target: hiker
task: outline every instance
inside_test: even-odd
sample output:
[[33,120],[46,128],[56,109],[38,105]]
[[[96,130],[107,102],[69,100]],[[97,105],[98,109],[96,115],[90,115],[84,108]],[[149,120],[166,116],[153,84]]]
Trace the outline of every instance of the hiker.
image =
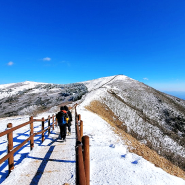
[[72,119],[72,115],[67,106],[64,106],[64,108],[67,112],[69,118],[68,121],[67,125],[68,129],[68,135],[71,135],[71,125]]
[[62,140],[63,138],[63,141],[66,141],[66,121],[68,117],[67,111],[65,110],[63,106],[61,107],[60,108],[60,112],[57,113],[56,116],[58,123],[58,124],[60,128],[60,136]]

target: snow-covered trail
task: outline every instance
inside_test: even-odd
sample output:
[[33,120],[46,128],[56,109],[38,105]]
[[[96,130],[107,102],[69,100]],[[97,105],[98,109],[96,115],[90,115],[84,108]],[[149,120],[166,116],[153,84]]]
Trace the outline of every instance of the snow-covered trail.
[[57,128],[51,132],[50,136],[45,140],[41,146],[38,146],[33,149],[23,161],[21,164],[17,165],[6,180],[1,185],[10,185],[8,184],[18,185],[22,184],[27,185],[36,185],[34,184],[44,185],[48,184],[52,185],[60,185],[65,183],[69,183],[71,185],[75,185],[76,175],[76,157],[75,150],[76,138],[75,129],[75,125],[73,122],[71,129],[71,135],[67,137],[66,142],[64,142],[58,138],[59,134],[59,128]]
[[[84,135],[88,135],[90,138],[90,185],[106,185],[110,184],[117,185],[175,185],[185,185],[185,181],[183,179],[170,175],[161,169],[156,167],[151,163],[136,154],[128,152],[127,147],[120,138],[119,135],[116,135],[109,124],[97,115],[85,109],[83,103],[77,106],[77,111],[81,116],[83,123]],[[66,144],[57,139],[59,132],[56,128],[49,137],[44,142],[41,146],[35,147],[21,163],[15,167],[15,168],[8,178],[1,185],[18,184],[25,184],[23,185],[32,184],[58,184],[62,185],[65,183],[69,183],[70,185],[74,185],[76,177],[75,146],[75,125],[73,121],[72,130],[72,135],[67,137]]]
[[119,136],[115,134],[111,127],[107,122],[102,119],[97,115],[87,110],[81,105],[77,106],[77,110],[78,114],[81,114],[81,118],[83,121],[84,125],[83,127],[84,135],[88,135],[90,138],[90,185],[106,185],[110,184],[117,185],[170,185],[185,185],[185,181],[182,179],[171,175],[167,173],[160,168],[155,167],[154,165],[141,157],[133,153],[128,152],[127,148],[121,140]]

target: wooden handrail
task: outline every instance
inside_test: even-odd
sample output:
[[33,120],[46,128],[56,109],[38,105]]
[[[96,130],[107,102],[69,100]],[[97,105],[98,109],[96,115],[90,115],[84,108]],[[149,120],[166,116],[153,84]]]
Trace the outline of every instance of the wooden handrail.
[[[42,121],[42,119],[33,119],[34,122],[38,122]],[[48,118],[46,119],[44,120],[47,121],[50,119]],[[52,117],[49,118],[52,119]]]
[[[7,133],[8,137],[8,154],[4,156],[4,157],[0,159],[0,164],[7,160],[8,158],[9,162],[9,174],[14,167],[14,161],[13,156],[16,151],[17,151],[29,141],[30,141],[30,150],[32,150],[34,146],[34,136],[39,135],[37,134],[42,134],[42,143],[44,140],[44,134],[47,130],[49,135],[51,127],[54,131],[54,125],[58,126],[57,125],[57,121],[55,120],[56,116],[52,115],[52,117],[48,116],[46,120],[45,118],[39,119],[34,119],[31,116],[29,121],[17,126],[13,127],[11,123],[10,122],[7,126],[7,130],[3,132],[0,133],[0,137],[6,135]],[[79,116],[76,111],[76,105],[72,108],[75,108],[75,122],[77,137],[76,152],[77,176],[78,174],[77,180],[77,184],[80,185],[90,185],[90,173],[89,142],[89,137],[87,136],[83,136],[83,120],[82,122],[80,113]],[[28,138],[19,145],[13,149],[13,131],[18,129],[29,124],[30,124],[30,137]],[[41,131],[34,133],[33,121],[34,122],[39,122],[37,121],[41,122]],[[44,130],[44,125],[46,121],[48,122],[48,127]],[[52,118],[52,126],[50,122],[50,121]],[[79,122],[80,120],[80,124],[79,126]],[[83,145],[83,149],[82,151],[82,147]]]
[[0,160],[0,164],[1,164],[10,157],[10,155],[15,153],[17,151],[29,141],[31,140],[31,138],[39,134],[46,132],[48,129],[47,127],[47,129],[40,131],[36,133],[35,133],[28,138],[15,148],[14,149],[10,151],[11,152],[6,155],[1,159]]
[[23,144],[25,144],[30,140],[32,136],[31,136],[28,138],[15,148],[12,150],[6,155],[1,159],[0,160],[0,164],[4,162],[6,160],[13,154],[17,151],[23,146],[25,145]]
[[[76,175],[77,185],[90,185],[90,163],[89,146],[89,137],[87,136],[83,136],[83,120],[82,122],[80,113],[79,116],[76,111],[76,106],[75,109],[75,122],[77,139],[76,146]],[[80,122],[80,128],[79,125],[79,120]],[[83,149],[82,147],[83,145]]]
[[[43,119],[33,119],[33,117],[30,117],[30,120],[27,122],[26,122],[14,127],[12,127],[12,123],[9,123],[7,126],[7,130],[4,131],[0,133],[0,137],[7,135],[8,141],[8,154],[4,156],[4,157],[0,159],[0,164],[1,164],[8,159],[9,169],[9,174],[14,168],[14,153],[20,149],[22,147],[29,141],[30,141],[30,150],[32,150],[34,146],[34,136],[39,135],[37,134],[42,134],[42,143],[44,140],[44,134],[47,130],[48,132],[48,136],[50,133],[50,129],[53,128],[54,130],[54,125],[56,125],[55,117],[57,116],[53,115],[51,118],[49,115],[47,119],[41,118]],[[30,137],[28,138],[19,145],[17,147],[13,148],[13,131],[17,130],[18,129],[27,125],[30,124]],[[33,122],[37,122],[35,121],[41,121],[41,131],[34,133],[34,131]],[[48,126],[45,130],[44,127],[45,121],[49,122],[48,123]],[[52,124],[52,126],[50,120],[52,119],[53,120]]]
[[31,140],[32,137],[45,132],[49,129],[47,127],[47,129],[40,131],[36,133],[35,133],[28,138],[15,148],[14,149],[10,151],[11,152],[6,155],[1,159],[0,160],[0,164],[1,164],[10,157],[10,155],[14,154],[15,152],[19,150],[23,145],[24,147],[24,143],[25,144],[30,140]]
[[1,137],[10,133],[13,132],[13,131],[18,129],[31,123],[31,121],[27,121],[29,122],[26,122],[20,125],[13,127],[10,129],[4,131],[0,133],[0,137]]
[[38,122],[42,121],[42,119],[33,119],[34,122]]
[[33,134],[35,136],[39,134],[41,134],[47,131],[49,129],[47,128],[45,129]]

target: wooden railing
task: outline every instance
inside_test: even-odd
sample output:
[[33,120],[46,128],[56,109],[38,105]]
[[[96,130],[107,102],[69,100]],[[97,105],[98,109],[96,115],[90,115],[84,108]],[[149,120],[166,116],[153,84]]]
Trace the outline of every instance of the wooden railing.
[[83,136],[83,122],[81,119],[81,115],[76,113],[76,106],[75,108],[75,117],[76,135],[77,138],[76,143],[76,179],[77,185],[90,185],[90,164],[89,141],[89,137],[87,136]]
[[[22,147],[29,141],[30,141],[30,150],[32,150],[34,146],[34,136],[39,135],[37,134],[42,134],[42,143],[44,140],[44,134],[47,130],[49,136],[51,128],[54,130],[54,126],[57,125],[56,117],[53,114],[51,118],[49,115],[47,119],[44,118],[40,119],[34,119],[31,116],[29,121],[17,126],[13,127],[12,123],[8,123],[7,126],[7,130],[4,130],[6,131],[0,133],[0,137],[7,135],[8,142],[7,155],[0,159],[0,165],[8,159],[9,173],[14,169],[14,153],[20,149]],[[27,125],[30,125],[30,134],[29,138],[28,138],[19,145],[17,147],[13,148],[13,131],[14,131]],[[34,133],[34,128],[33,123],[35,122],[41,122],[41,131]],[[47,128],[45,130],[45,122],[49,123],[48,124]],[[52,124],[51,122],[52,119]]]
[[[30,150],[32,150],[34,146],[34,136],[40,134],[43,136],[41,137],[42,143],[45,139],[44,134],[47,130],[49,135],[52,127],[53,131],[56,124],[57,127],[56,115],[52,115],[52,117],[48,116],[47,120],[46,118],[39,119],[35,119],[31,116],[29,121],[17,126],[13,127],[12,123],[8,123],[7,126],[7,130],[4,131],[0,133],[0,137],[7,135],[8,142],[7,155],[0,159],[0,165],[8,159],[9,173],[14,169],[14,153],[20,149],[22,147],[29,141],[30,141]],[[75,108],[75,117],[76,137],[76,184],[79,185],[90,185],[90,165],[89,144],[89,137],[87,136],[83,136],[83,122],[81,119],[81,115],[78,115],[76,111],[76,105]],[[14,131],[25,126],[30,124],[30,136],[24,141],[21,144],[14,148],[13,145],[13,131]],[[41,122],[41,131],[34,133],[34,127],[33,123],[35,122]],[[45,129],[45,124],[47,121],[48,125]],[[52,124],[51,122],[52,119]]]

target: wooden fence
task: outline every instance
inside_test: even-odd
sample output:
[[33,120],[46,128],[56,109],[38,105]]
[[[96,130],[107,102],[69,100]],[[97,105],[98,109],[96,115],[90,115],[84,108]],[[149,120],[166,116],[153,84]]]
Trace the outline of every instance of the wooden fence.
[[[0,137],[7,135],[8,144],[7,151],[7,155],[0,159],[0,165],[8,159],[9,173],[14,169],[14,153],[20,149],[22,147],[29,141],[30,141],[30,150],[32,150],[34,146],[34,136],[39,135],[37,134],[42,134],[42,143],[44,140],[44,134],[47,130],[49,136],[51,128],[54,130],[54,126],[57,125],[56,116],[52,115],[52,117],[48,116],[48,117],[46,120],[45,118],[39,119],[34,119],[31,116],[29,121],[17,126],[13,127],[12,123],[8,123],[7,126],[7,130],[4,130],[6,131],[0,133]],[[30,125],[30,134],[29,138],[28,138],[19,145],[17,147],[13,148],[13,131],[14,131],[27,125]],[[41,131],[34,133],[34,128],[33,123],[35,122],[41,122]],[[48,124],[47,128],[45,128],[45,122],[49,123]],[[51,121],[52,119],[52,123]]]
[[77,140],[76,141],[76,179],[77,185],[90,185],[90,160],[89,143],[89,137],[87,136],[83,136],[83,122],[81,119],[81,115],[76,113],[76,106],[75,109],[75,123]]
[[[54,130],[55,125],[57,126],[56,116],[54,115],[53,114],[51,118],[49,115],[47,119],[44,118],[40,119],[34,119],[31,116],[29,121],[14,127],[13,127],[12,123],[8,123],[7,126],[7,130],[4,131],[0,133],[0,137],[7,135],[8,142],[7,155],[0,159],[0,165],[8,159],[9,173],[14,169],[14,153],[20,149],[22,147],[29,141],[30,141],[30,150],[32,150],[34,146],[34,136],[40,134],[43,136],[41,137],[42,143],[45,139],[44,134],[47,130],[49,136],[51,128]],[[83,136],[83,122],[81,119],[81,115],[78,115],[76,111],[76,105],[75,108],[75,118],[76,138],[76,184],[79,185],[90,185],[90,165],[89,144],[89,137],[87,136]],[[19,145],[17,147],[13,148],[13,131],[14,131],[25,126],[30,124],[30,134],[29,138],[28,138]],[[34,133],[34,128],[33,123],[35,122],[41,122],[41,131]],[[47,121],[48,125],[45,129],[45,124]]]

